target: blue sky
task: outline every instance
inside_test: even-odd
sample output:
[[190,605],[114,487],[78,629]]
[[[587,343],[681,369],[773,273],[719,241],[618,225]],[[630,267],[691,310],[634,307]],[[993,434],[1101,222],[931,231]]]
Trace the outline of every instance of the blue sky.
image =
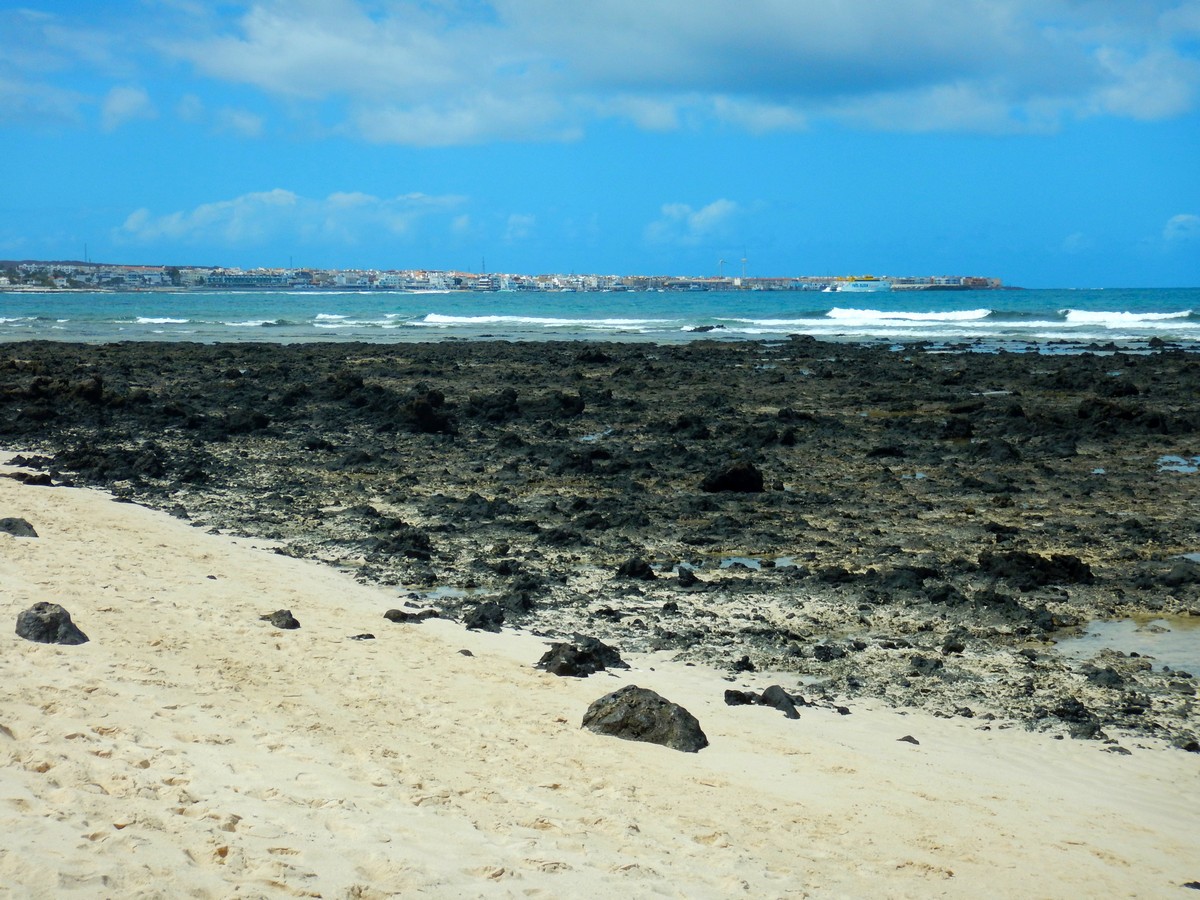
[[457,269],[501,271],[717,275],[747,274],[980,274],[1031,287],[1200,286],[1200,0],[365,0],[0,2],[0,258],[69,259],[140,263]]

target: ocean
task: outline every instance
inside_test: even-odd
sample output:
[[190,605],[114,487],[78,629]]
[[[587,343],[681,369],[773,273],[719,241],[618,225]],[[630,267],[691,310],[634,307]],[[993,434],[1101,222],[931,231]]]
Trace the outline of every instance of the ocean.
[[452,340],[589,340],[673,343],[695,340],[781,339],[797,333],[831,341],[902,343],[922,341],[955,349],[1072,352],[1115,344],[1123,349],[1145,349],[1154,338],[1190,351],[1200,350],[1200,288],[1175,289],[900,291],[855,295],[817,292],[449,292],[441,293],[296,291],[292,292],[147,291],[143,292],[0,292],[0,342],[39,339],[99,343],[132,340],[219,342],[259,342],[358,341],[383,343]]

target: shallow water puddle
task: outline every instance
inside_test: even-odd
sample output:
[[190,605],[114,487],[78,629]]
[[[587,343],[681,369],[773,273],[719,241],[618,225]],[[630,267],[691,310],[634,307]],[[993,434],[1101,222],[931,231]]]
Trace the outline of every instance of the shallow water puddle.
[[776,558],[759,558],[739,556],[722,557],[719,562],[719,568],[724,569],[736,566],[757,570],[765,568],[781,568],[795,565],[795,559],[789,555]]
[[1174,455],[1166,455],[1158,457],[1157,464],[1159,472],[1169,472],[1185,474],[1192,474],[1200,471],[1200,456],[1185,457]]
[[479,588],[463,588],[448,586],[439,586],[432,588],[409,591],[404,595],[410,599],[416,599],[429,603],[437,600],[460,599],[472,596],[481,592]]
[[614,433],[614,429],[608,428],[601,431],[581,436],[577,440],[582,443],[587,443],[596,442]]
[[1139,621],[1131,619],[1092,622],[1078,635],[1060,639],[1055,646],[1058,651],[1069,658],[1083,660],[1089,659],[1105,649],[1137,654],[1153,659],[1156,668],[1167,667],[1184,671],[1200,676],[1200,617],[1171,617]]

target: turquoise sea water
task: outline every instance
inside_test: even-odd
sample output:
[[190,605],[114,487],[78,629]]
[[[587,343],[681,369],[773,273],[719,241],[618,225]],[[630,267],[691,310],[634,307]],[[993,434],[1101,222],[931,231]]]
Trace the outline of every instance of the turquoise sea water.
[[1192,350],[1200,349],[1200,288],[1175,289],[1047,290],[923,292],[898,291],[855,295],[817,292],[490,292],[409,293],[377,291],[53,293],[0,292],[0,341],[39,339],[92,342],[151,340],[304,342],[309,341],[405,342],[454,339],[680,341],[758,339],[807,334],[821,339],[860,342],[968,342],[981,349],[1054,349],[1056,345],[1116,344],[1137,349],[1156,337]]

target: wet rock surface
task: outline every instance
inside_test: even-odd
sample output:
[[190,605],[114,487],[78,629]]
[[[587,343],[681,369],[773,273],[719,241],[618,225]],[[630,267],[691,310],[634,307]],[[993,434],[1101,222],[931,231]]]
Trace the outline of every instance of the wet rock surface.
[[1200,574],[1182,555],[1200,550],[1200,477],[1160,468],[1160,458],[1200,454],[1200,358],[1164,347],[1148,353],[990,354],[832,344],[795,338],[768,343],[698,341],[687,345],[510,343],[233,345],[9,343],[0,348],[0,446],[22,450],[32,483],[101,486],[122,498],[167,510],[203,528],[275,540],[280,552],[344,567],[360,579],[414,593],[422,606],[482,629],[520,627],[559,642],[585,632],[627,653],[654,650],[730,672],[741,659],[785,685],[790,674],[808,696],[827,699],[869,696],[950,716],[969,708],[980,727],[1028,727],[1092,738],[1155,737],[1183,746],[1199,737],[1195,679],[1151,659],[1108,651],[1089,661],[1060,657],[1052,642],[1094,618],[1200,616]]

